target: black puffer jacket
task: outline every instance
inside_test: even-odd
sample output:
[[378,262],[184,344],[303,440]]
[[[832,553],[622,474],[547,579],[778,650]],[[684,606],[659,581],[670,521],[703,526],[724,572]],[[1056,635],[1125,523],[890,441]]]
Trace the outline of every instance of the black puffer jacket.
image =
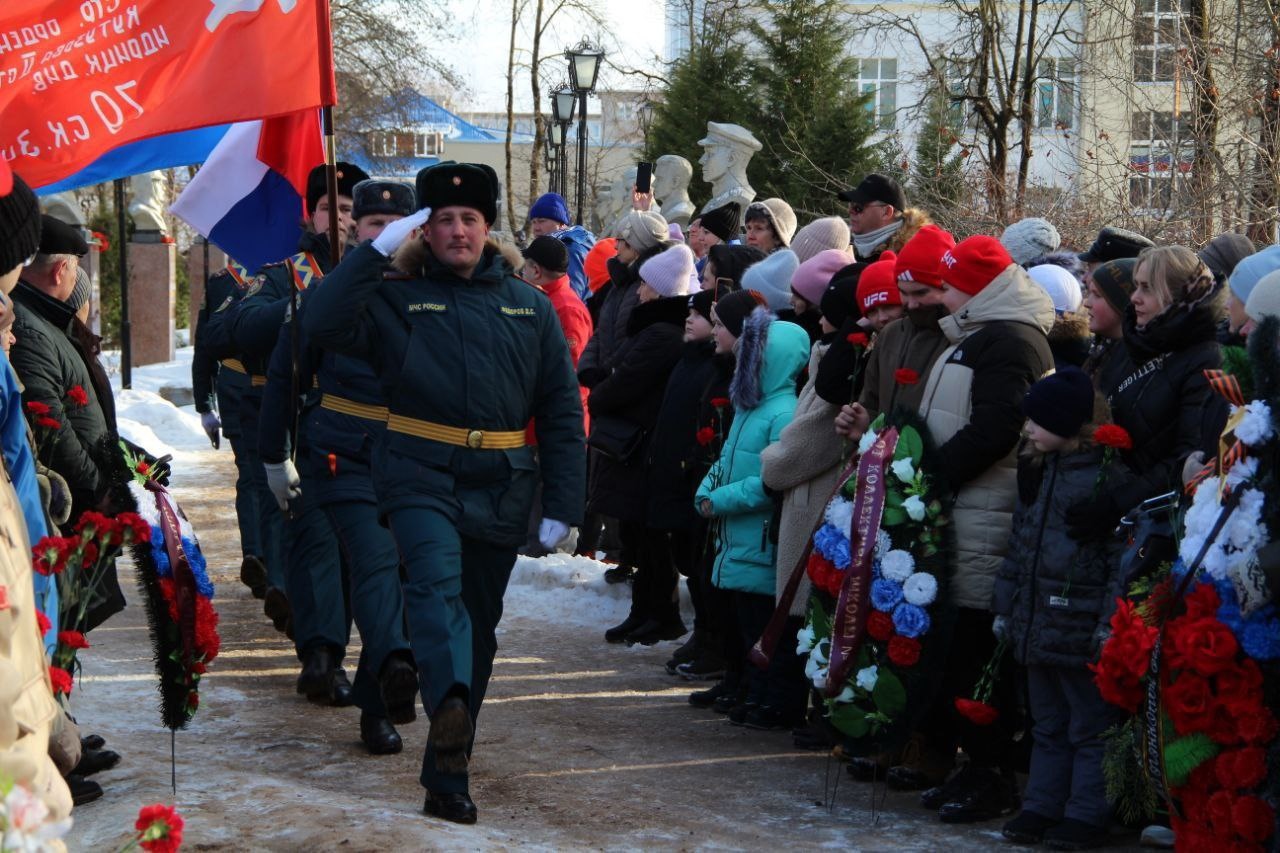
[[669,376],[681,356],[684,319],[687,313],[687,297],[680,296],[637,304],[631,312],[623,338],[614,359],[614,369],[591,389],[588,404],[594,432],[607,419],[634,425],[644,432],[644,442],[634,461],[625,464],[595,452],[590,467],[590,511],[626,521],[644,522],[648,500],[648,472],[644,464]]
[[705,395],[720,373],[714,354],[714,341],[683,342],[681,357],[670,375],[650,440],[646,462],[649,480],[649,499],[646,522],[649,527],[661,529],[692,529],[699,521],[692,502],[695,492],[711,461],[708,457],[715,449],[698,441],[698,430],[709,425],[708,421],[699,420],[700,408]]
[[643,252],[632,264],[625,264],[616,258],[610,258],[607,263],[610,276],[609,291],[599,311],[592,336],[588,342],[578,363],[578,378],[583,387],[592,388],[608,376],[617,365],[619,352],[626,337],[630,315],[638,303],[639,268],[647,260],[665,250],[669,244],[662,243]]
[[1195,301],[1176,304],[1139,330],[1132,305],[1127,309],[1124,326],[1124,350],[1107,374],[1117,377],[1114,387],[1099,387],[1112,409],[1114,421],[1130,433],[1134,447],[1124,459],[1136,476],[1126,488],[1112,491],[1118,508],[1128,510],[1145,499],[1179,488],[1182,467],[1187,456],[1199,449],[1211,456],[1229,414],[1227,402],[1211,390],[1202,371],[1221,367],[1221,353],[1216,338],[1216,325],[1221,303],[1221,285],[1216,285]]
[[[1013,654],[1018,663],[1079,668],[1095,656],[1095,633],[1108,622],[1122,583],[1119,568],[1120,540],[1113,539],[1079,542],[1068,535],[1064,518],[1068,508],[1092,498],[1103,458],[1103,448],[1094,446],[1066,454],[1024,454],[1019,463],[1019,481],[1040,480],[1031,502],[1021,496],[1014,517],[1008,552],[995,579],[992,612],[1006,618]],[[1130,476],[1118,458],[1108,465],[1104,489],[1124,485]]]

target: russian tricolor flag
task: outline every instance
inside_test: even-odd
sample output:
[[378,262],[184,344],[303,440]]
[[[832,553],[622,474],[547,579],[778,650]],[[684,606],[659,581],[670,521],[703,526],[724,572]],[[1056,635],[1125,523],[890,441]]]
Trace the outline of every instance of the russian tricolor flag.
[[283,259],[296,252],[309,172],[324,161],[318,110],[309,110],[283,117],[233,124],[197,173],[169,210],[251,271]]

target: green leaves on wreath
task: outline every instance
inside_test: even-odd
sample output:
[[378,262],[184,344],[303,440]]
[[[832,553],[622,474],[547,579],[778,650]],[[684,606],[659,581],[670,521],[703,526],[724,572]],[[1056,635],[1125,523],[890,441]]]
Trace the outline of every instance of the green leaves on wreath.
[[871,730],[871,721],[863,710],[852,704],[841,703],[832,706],[829,718],[832,725],[839,731],[855,739],[867,736]]
[[1163,753],[1166,780],[1168,785],[1176,788],[1185,785],[1189,776],[1198,766],[1214,758],[1220,751],[1220,747],[1201,731],[1191,735],[1180,737],[1164,744]]
[[877,681],[872,692],[872,698],[879,713],[889,718],[896,718],[904,711],[906,704],[906,690],[900,679],[886,666],[880,666],[877,671]]
[[904,426],[900,428],[899,436],[894,455],[894,460],[911,459],[918,462],[923,456],[923,441],[920,435],[913,427]]

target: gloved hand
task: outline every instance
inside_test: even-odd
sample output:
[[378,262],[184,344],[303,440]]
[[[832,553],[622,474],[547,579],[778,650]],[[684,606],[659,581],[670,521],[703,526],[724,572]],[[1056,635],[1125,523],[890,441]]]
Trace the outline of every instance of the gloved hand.
[[570,529],[567,524],[550,518],[543,518],[539,527],[539,542],[547,552],[555,552],[557,548],[568,536]]
[[992,629],[993,634],[998,641],[1003,641],[1007,639],[1009,634],[1008,619],[1002,615],[998,615],[993,618]]
[[1102,493],[1095,498],[1082,501],[1067,509],[1064,518],[1069,536],[1078,541],[1088,541],[1111,537],[1124,511],[1117,506],[1113,497],[1107,493]]
[[1182,471],[1182,483],[1184,487],[1190,483],[1191,479],[1203,469],[1207,461],[1204,452],[1198,450],[1191,453],[1184,463]]
[[289,501],[296,498],[300,495],[300,479],[295,466],[291,460],[287,459],[280,463],[264,463],[269,488],[282,510],[287,510]]
[[201,419],[202,427],[206,433],[214,449],[219,449],[220,445],[220,435],[221,423],[219,418],[216,413],[209,411],[201,414]]
[[431,212],[431,208],[425,208],[387,225],[378,237],[372,241],[372,247],[388,258],[406,241],[413,231],[427,221]]
[[167,487],[169,486],[172,469],[171,467],[172,455],[168,454],[158,458],[148,457],[152,468],[152,478],[161,485]]
[[1102,648],[1109,639],[1111,635],[1111,631],[1109,623],[1103,623],[1096,628],[1092,637],[1091,648],[1091,660],[1096,661],[1100,656]]

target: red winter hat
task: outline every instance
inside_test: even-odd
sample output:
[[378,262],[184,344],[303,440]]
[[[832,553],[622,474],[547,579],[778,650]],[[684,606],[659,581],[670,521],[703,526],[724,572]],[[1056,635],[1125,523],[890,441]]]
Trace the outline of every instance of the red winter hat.
[[956,245],[954,237],[936,225],[930,224],[922,227],[903,247],[896,260],[895,273],[897,279],[924,284],[935,287],[940,287],[942,281],[940,264],[943,253]]
[[878,260],[867,267],[862,273],[858,281],[856,296],[860,311],[864,315],[874,307],[880,305],[893,306],[902,304],[900,293],[897,286],[895,267],[898,258],[892,251],[885,251],[880,255]]
[[971,296],[977,294],[1013,263],[1011,256],[997,239],[986,235],[977,235],[965,239],[942,256],[942,277],[948,285]]

